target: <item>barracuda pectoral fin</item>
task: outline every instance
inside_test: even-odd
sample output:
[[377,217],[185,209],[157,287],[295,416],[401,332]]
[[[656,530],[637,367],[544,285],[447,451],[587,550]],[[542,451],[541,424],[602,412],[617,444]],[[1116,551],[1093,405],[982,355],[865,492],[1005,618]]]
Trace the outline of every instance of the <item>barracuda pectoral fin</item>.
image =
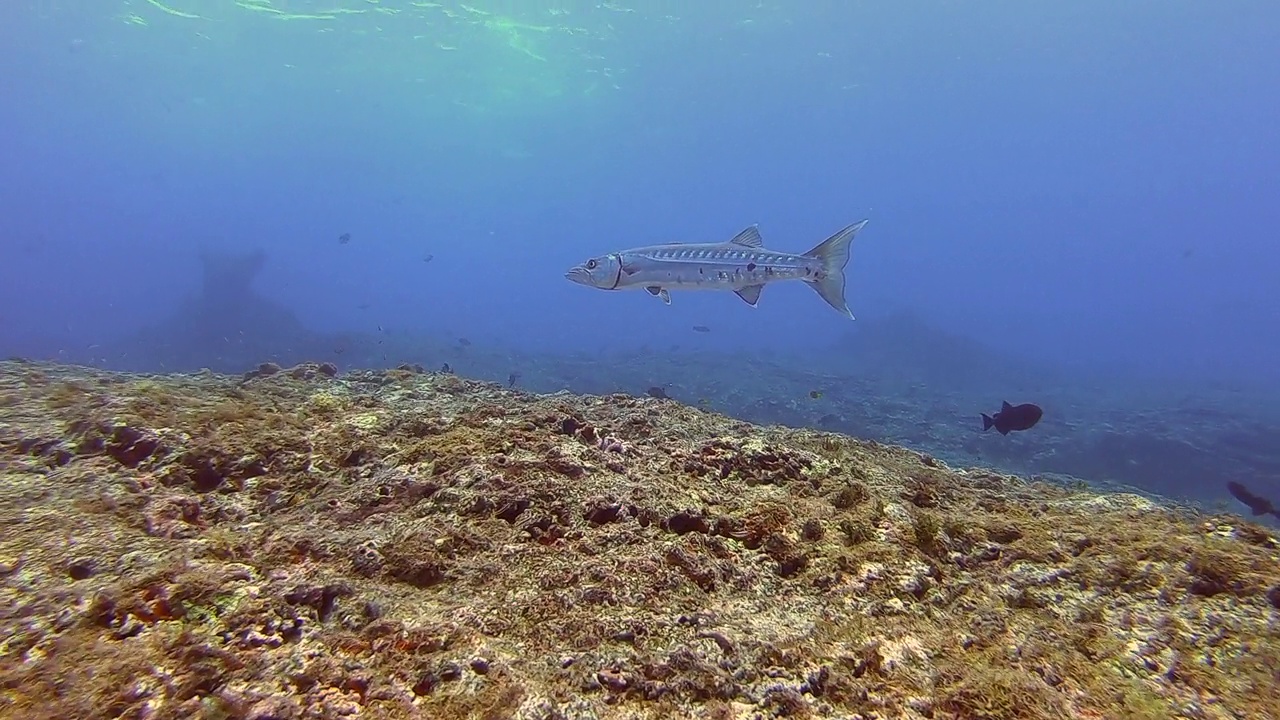
[[671,301],[669,293],[665,288],[654,286],[649,286],[644,289],[652,295],[660,298],[665,304],[670,305]]
[[764,284],[747,286],[737,290],[735,292],[742,300],[753,307],[757,306]]
[[728,242],[733,244],[751,248],[758,248],[763,247],[763,241],[757,227],[753,225],[745,229]]

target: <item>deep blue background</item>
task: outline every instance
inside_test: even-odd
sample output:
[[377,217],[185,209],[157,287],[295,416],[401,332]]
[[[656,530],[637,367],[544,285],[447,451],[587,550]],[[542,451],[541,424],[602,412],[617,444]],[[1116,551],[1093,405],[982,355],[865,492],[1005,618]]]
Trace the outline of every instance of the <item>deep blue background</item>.
[[[186,19],[142,0],[87,3],[17,0],[0,8],[0,351],[48,356],[92,346],[157,321],[195,291],[199,248],[264,248],[270,256],[260,286],[318,329],[423,328],[526,349],[576,350],[687,342],[722,348],[824,348],[849,325],[803,286],[770,287],[756,311],[729,294],[677,294],[670,308],[643,294],[609,294],[567,284],[562,271],[586,256],[656,241],[717,241],[757,222],[770,248],[803,251],[846,223],[870,216],[849,268],[848,302],[860,318],[911,308],[945,327],[1008,351],[1074,364],[1157,370],[1205,383],[1279,384],[1280,146],[1280,7],[1270,2],[878,3],[638,3],[469,2],[490,16],[383,2],[398,12],[287,20],[213,0],[165,3]],[[354,0],[276,1],[275,8],[300,14],[370,6]],[[712,325],[715,333],[690,339],[693,324]]]

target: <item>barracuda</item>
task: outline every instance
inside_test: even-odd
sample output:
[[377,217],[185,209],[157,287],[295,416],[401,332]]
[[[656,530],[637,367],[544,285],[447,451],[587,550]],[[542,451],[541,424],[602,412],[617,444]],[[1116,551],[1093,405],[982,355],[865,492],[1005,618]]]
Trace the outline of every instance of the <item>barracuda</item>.
[[765,249],[757,227],[748,227],[728,242],[718,243],[656,245],[620,251],[590,259],[566,272],[567,279],[586,286],[607,290],[643,289],[670,305],[670,290],[731,290],[752,307],[757,305],[763,288],[773,281],[802,280],[839,312],[853,319],[844,297],[844,269],[849,259],[849,246],[856,233],[868,222],[864,219],[839,231],[806,253],[796,254]]

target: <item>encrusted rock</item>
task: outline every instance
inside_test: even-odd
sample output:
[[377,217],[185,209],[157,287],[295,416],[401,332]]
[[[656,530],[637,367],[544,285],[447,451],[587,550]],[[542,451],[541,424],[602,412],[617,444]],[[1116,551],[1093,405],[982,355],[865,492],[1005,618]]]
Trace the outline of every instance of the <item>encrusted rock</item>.
[[299,720],[305,717],[518,718],[802,717],[833,718],[1268,717],[1276,706],[1274,622],[1280,606],[1280,562],[1271,531],[1235,516],[1194,514],[1141,499],[976,470],[959,473],[914,451],[808,431],[755,427],[673,401],[625,396],[538,396],[417,367],[342,375],[331,364],[257,368],[250,380],[206,374],[148,378],[0,362],[0,491],[1,655],[19,660],[0,669],[0,715],[19,717],[222,717]]

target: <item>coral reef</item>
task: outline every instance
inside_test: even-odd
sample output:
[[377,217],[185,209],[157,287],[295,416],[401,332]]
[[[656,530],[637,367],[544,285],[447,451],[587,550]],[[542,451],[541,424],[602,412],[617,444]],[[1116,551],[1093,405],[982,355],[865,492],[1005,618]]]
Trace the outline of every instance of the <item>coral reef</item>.
[[[468,376],[545,392],[648,394],[645,389],[754,423],[816,428],[920,449],[954,465],[979,465],[1019,474],[1087,478],[1092,486],[1211,504],[1233,502],[1225,492],[1226,481],[1253,483],[1264,496],[1280,496],[1280,404],[1273,388],[1224,388],[1205,383],[1164,382],[1059,368],[1000,353],[973,340],[943,330],[906,311],[882,317],[861,317],[847,336],[820,351],[787,356],[769,347],[709,353],[706,343],[689,342],[664,349],[611,347],[598,353],[557,353],[462,342],[454,333],[377,327],[377,332],[322,333],[308,329],[290,309],[256,291],[253,284],[267,257],[260,252],[244,254],[203,253],[200,293],[167,318],[129,337],[90,344],[88,348],[46,348],[42,357],[124,371],[213,371],[236,374],[267,359],[265,369],[320,358],[334,367],[388,368],[405,359],[422,367],[457,369]],[[1010,398],[1035,402],[1045,408],[1045,418],[1027,438],[983,435],[979,414]]]
[[413,367],[336,375],[332,366],[262,367],[244,375],[140,376],[25,362],[5,362],[0,374],[0,718],[764,718],[1267,718],[1280,706],[1280,543],[1270,530],[1246,519],[948,465],[921,452],[833,434],[752,425],[669,400],[625,396],[537,395]]
[[[1225,491],[1226,480],[1253,481],[1264,495],[1280,495],[1280,450],[1280,418],[1274,396],[1249,390],[1196,389],[1114,380],[1095,384],[1045,373],[1007,371],[1017,381],[1004,385],[961,373],[952,381],[932,382],[926,378],[948,375],[932,366],[916,367],[905,362],[875,366],[876,358],[864,361],[863,369],[834,366],[826,372],[801,369],[818,359],[767,359],[706,353],[657,354],[575,360],[545,359],[525,368],[523,385],[532,389],[606,393],[622,387],[637,395],[654,382],[663,385],[669,397],[755,423],[814,428],[916,448],[954,465],[981,465],[1013,473],[1084,478],[1094,487],[1170,497],[1207,504],[1231,502]],[[1045,419],[1022,437],[983,434],[979,413],[1008,398],[1033,401],[1045,408]],[[466,372],[497,381],[509,358],[488,366],[477,350],[465,366]],[[950,363],[957,356],[933,351]]]

